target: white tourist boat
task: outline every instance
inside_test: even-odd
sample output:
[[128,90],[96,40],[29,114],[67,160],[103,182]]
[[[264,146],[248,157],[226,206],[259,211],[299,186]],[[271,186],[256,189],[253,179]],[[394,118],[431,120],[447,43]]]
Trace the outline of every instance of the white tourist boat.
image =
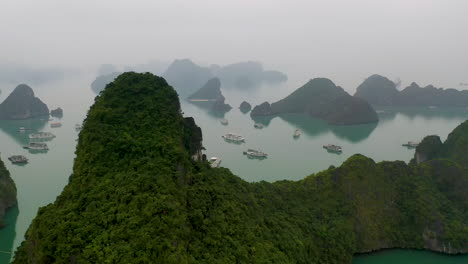
[[221,160],[220,158],[216,157],[211,157],[209,161],[209,163],[211,167],[212,168],[216,168],[220,166]]
[[45,140],[52,139],[56,137],[55,135],[49,132],[39,132],[37,133],[33,133],[28,136],[30,140]]
[[243,154],[249,156],[247,157],[264,158],[268,157],[268,154],[264,152],[257,150],[252,149],[248,149],[248,150],[243,152]]
[[342,147],[337,145],[329,144],[325,145],[324,144],[323,148],[330,152],[341,153],[342,151]]
[[240,135],[237,135],[233,133],[228,133],[222,136],[225,140],[233,142],[240,143],[245,142],[245,138]]
[[221,119],[220,122],[222,125],[228,125],[228,120],[226,119]]
[[21,155],[14,155],[7,158],[14,164],[23,164],[28,163],[28,159],[25,156]]
[[298,138],[301,134],[300,130],[298,129],[296,129],[293,135],[294,138]]
[[401,145],[409,148],[416,148],[419,144],[419,142],[409,141],[406,143]]
[[29,145],[24,147],[26,149],[40,151],[45,151],[49,150],[49,149],[46,143],[38,142],[30,142]]

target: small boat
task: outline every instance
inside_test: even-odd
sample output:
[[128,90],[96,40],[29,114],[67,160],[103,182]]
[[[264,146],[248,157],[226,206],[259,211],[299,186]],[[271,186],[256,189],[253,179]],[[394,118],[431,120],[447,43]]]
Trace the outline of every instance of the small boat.
[[22,147],[26,149],[33,150],[45,151],[49,150],[49,149],[46,143],[38,142],[30,142],[28,146],[27,146]]
[[23,164],[28,163],[28,159],[25,156],[21,155],[14,155],[7,158],[14,164]]
[[75,127],[76,132],[77,131],[81,131],[82,127],[82,125],[80,124],[76,124]]
[[221,159],[217,157],[211,157],[209,161],[210,166],[211,168],[215,168],[219,167],[220,163],[221,163]]
[[50,124],[51,128],[57,128],[62,126],[63,125],[59,122],[55,122]]
[[245,138],[240,135],[237,135],[232,133],[228,133],[222,136],[225,140],[237,143],[240,143],[245,142]]
[[410,141],[406,142],[408,143],[402,144],[402,146],[410,148],[416,148],[419,144],[418,142]]
[[269,155],[267,153],[257,150],[252,149],[248,149],[248,150],[243,152],[243,154],[249,156],[247,157],[258,158],[265,158]]
[[39,132],[37,133],[33,133],[28,136],[30,140],[39,140],[43,139],[45,140],[52,139],[56,137],[55,135],[49,132]]
[[26,131],[26,128],[22,127],[20,127],[19,130],[19,132],[23,132],[22,133]]
[[294,138],[298,138],[301,134],[300,130],[298,129],[296,129],[293,135]]
[[222,125],[228,125],[228,120],[226,119],[221,119],[220,122]]
[[341,153],[342,151],[342,147],[340,146],[335,145],[331,144],[327,144],[329,145],[324,145],[323,148],[330,152]]
[[260,129],[264,128],[264,125],[260,123],[255,123],[254,126],[255,128]]

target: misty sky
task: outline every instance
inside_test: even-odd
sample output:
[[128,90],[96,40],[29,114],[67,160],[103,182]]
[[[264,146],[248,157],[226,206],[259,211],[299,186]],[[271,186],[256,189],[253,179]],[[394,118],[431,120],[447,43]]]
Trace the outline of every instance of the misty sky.
[[190,58],[204,66],[213,63],[224,64],[247,60],[261,61],[266,68],[281,70],[300,82],[315,77],[328,77],[351,92],[366,77],[374,73],[380,73],[392,79],[400,77],[405,85],[414,80],[423,85],[431,83],[437,86],[460,88],[459,82],[468,82],[468,0],[326,0],[320,1],[230,0],[163,1],[77,0],[0,0],[0,63],[86,67],[107,63],[122,65],[144,63],[150,60],[171,61],[176,58]]

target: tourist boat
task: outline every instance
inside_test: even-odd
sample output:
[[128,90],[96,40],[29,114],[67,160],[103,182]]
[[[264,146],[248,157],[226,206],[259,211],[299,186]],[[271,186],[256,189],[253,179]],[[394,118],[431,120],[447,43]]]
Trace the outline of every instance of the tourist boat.
[[261,158],[265,158],[269,155],[267,153],[257,150],[252,149],[248,149],[248,150],[243,152],[243,154],[249,156],[247,157]]
[[419,144],[418,142],[410,141],[406,142],[408,143],[402,144],[402,146],[410,148],[416,148]]
[[226,119],[221,119],[220,122],[222,125],[228,125],[228,120]]
[[211,168],[215,168],[219,167],[220,163],[221,163],[221,159],[217,157],[211,157],[209,161],[210,166]]
[[25,156],[21,155],[14,155],[7,158],[14,164],[23,164],[28,163],[28,159]]
[[75,128],[76,131],[80,131],[82,129],[82,125],[81,124],[77,124],[76,123]]
[[264,128],[264,125],[260,123],[256,123],[255,122],[254,127],[260,129]]
[[293,135],[294,138],[298,138],[301,134],[300,130],[298,129],[296,129]]
[[22,147],[26,149],[33,150],[45,151],[49,150],[49,149],[46,143],[36,142],[30,142],[28,146]]
[[20,127],[19,130],[19,132],[25,132],[26,130],[26,128],[22,127]]
[[239,143],[245,142],[244,136],[243,138],[241,135],[237,135],[232,133],[228,133],[222,136],[225,140],[234,142]]
[[39,133],[35,133],[29,134],[29,139],[32,140],[47,140],[55,138],[55,135],[49,132],[37,132]]
[[331,144],[327,144],[329,145],[325,145],[322,147],[328,151],[332,152],[341,153],[342,151],[342,147],[340,146],[335,145]]
[[57,128],[62,126],[63,125],[59,122],[55,122],[50,124],[51,128]]

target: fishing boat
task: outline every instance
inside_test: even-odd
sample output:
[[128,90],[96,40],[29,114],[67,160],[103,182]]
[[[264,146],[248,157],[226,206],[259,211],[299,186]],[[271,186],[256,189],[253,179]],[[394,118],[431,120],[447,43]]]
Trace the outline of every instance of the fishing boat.
[[30,142],[28,146],[24,146],[23,148],[35,151],[45,151],[49,150],[49,149],[46,143],[38,142]]
[[257,150],[252,149],[248,149],[248,150],[243,152],[243,154],[249,156],[247,157],[260,158],[265,158],[269,155],[267,153]]
[[406,143],[402,144],[402,146],[410,148],[416,148],[419,144],[419,142],[409,141]]
[[226,119],[221,119],[220,122],[222,125],[228,125],[228,120]]
[[220,163],[221,163],[221,159],[217,157],[211,157],[209,161],[210,166],[211,168],[215,168],[219,167]]
[[228,141],[238,143],[240,143],[245,142],[245,138],[240,135],[237,135],[233,133],[228,133],[222,136],[226,141]]
[[7,158],[14,164],[23,164],[28,163],[28,159],[25,156],[21,155],[14,155]]
[[40,132],[36,133],[33,133],[28,136],[30,140],[49,140],[55,138],[55,135],[49,132]]
[[62,126],[63,125],[59,122],[55,122],[50,124],[51,128],[57,128]]
[[294,138],[298,138],[301,134],[300,130],[298,129],[296,129],[293,135]]
[[255,123],[254,126],[255,128],[260,129],[264,128],[264,125],[260,123]]
[[335,145],[331,144],[326,144],[328,145],[324,145],[323,148],[330,152],[339,153],[343,152],[342,151],[342,147],[340,146]]

